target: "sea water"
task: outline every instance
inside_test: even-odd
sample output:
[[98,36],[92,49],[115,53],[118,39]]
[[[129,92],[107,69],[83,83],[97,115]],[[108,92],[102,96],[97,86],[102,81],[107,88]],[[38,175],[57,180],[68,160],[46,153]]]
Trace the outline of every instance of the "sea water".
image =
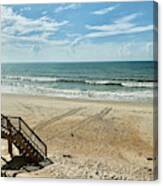
[[96,62],[60,63],[50,63],[46,62],[38,63],[17,63],[11,64],[5,63],[1,65],[1,83],[2,93],[26,94],[35,95],[53,96],[57,97],[74,98],[101,100],[133,101],[137,100],[142,101],[147,101],[152,100],[154,95],[153,92],[157,87],[157,62],[153,61],[140,61],[138,62],[134,61],[129,62]]

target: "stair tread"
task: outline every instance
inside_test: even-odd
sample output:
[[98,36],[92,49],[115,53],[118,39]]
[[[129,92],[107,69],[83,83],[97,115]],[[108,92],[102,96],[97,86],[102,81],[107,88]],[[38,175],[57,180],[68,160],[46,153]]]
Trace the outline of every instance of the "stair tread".
[[[19,117],[11,117],[5,116],[1,114],[1,121],[2,125],[1,130],[1,134],[2,134],[4,138],[8,138],[9,136],[10,135],[12,139],[12,143],[20,150],[20,153],[25,154],[25,155],[30,157],[37,161],[38,160],[44,159],[44,157],[41,152],[40,149],[32,142],[32,138],[30,139],[31,138],[27,136],[26,137],[26,132],[28,132],[27,134],[29,134],[35,138],[33,139],[37,139],[38,144],[36,143],[38,146],[39,147],[39,143],[46,147],[46,146],[39,138],[32,129],[30,129],[28,125]],[[20,128],[21,125],[24,125],[24,128],[26,131],[21,131]],[[16,119],[14,123],[10,118],[11,118]],[[23,123],[19,124],[23,121]],[[17,125],[18,124],[20,125]],[[22,127],[21,128],[22,130]]]

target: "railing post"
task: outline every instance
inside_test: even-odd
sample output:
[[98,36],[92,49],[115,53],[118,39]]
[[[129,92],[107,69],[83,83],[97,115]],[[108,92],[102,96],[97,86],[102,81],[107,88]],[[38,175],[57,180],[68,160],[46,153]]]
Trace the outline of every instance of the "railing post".
[[21,131],[21,118],[19,116],[19,131]]
[[45,156],[47,156],[47,146],[45,146]]
[[9,131],[8,144],[8,151],[11,157],[12,159],[13,157],[12,144],[12,131],[10,123],[10,122],[7,118],[7,127]]

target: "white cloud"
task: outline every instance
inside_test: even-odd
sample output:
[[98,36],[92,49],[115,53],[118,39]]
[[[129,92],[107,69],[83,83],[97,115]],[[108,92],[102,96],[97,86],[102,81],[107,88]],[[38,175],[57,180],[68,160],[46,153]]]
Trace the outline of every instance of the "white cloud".
[[105,32],[93,32],[89,34],[85,35],[85,38],[93,38],[102,37],[113,36],[123,34],[121,35],[126,34],[138,33],[152,30],[153,29],[153,25],[148,25],[146,26],[139,26],[128,29],[129,30],[123,29],[116,30],[112,31],[114,30],[111,31],[109,30]]
[[3,34],[3,36],[2,34],[3,38],[2,43],[7,44],[14,43],[20,45],[24,47],[25,46],[29,46],[30,44],[34,44],[36,45],[42,43],[43,45],[43,43],[47,44],[45,43],[49,44],[62,45],[67,44],[70,42],[67,40],[49,40],[47,39],[47,35],[45,34],[41,35],[41,38],[39,35],[35,36],[31,36],[25,37],[26,36],[19,37],[15,36],[11,36]]
[[68,33],[65,35],[69,38],[73,38],[80,37],[82,35],[78,33]]
[[[47,16],[43,16],[37,19],[31,19],[14,12],[12,8],[6,7],[2,7],[2,45],[3,43],[2,52],[3,62],[6,61],[10,62],[14,61],[21,62],[26,61],[30,62],[35,61],[69,61],[73,62],[77,61],[118,60],[151,60],[153,57],[153,41],[147,42],[115,42],[101,43],[95,44],[90,42],[90,38],[104,37],[108,37],[114,35],[134,33],[144,32],[153,29],[153,25],[138,25],[134,23],[134,19],[141,14],[132,14],[121,18],[116,20],[112,24],[100,25],[86,25],[87,30],[88,28],[89,33],[84,35],[80,35],[79,33],[68,33],[67,31],[66,39],[54,40],[56,39],[49,39],[53,36],[64,26],[70,23],[65,20],[59,22],[50,18]],[[68,44],[73,40],[73,46]]]
[[105,25],[96,26],[86,25],[86,28],[90,30],[105,31],[122,31],[130,29],[134,27],[135,25],[135,23],[131,22],[133,20],[141,14],[131,14],[129,15],[128,15],[116,20],[111,24]]
[[91,31],[91,32],[85,35],[81,36],[77,38],[73,41],[73,45],[75,45],[79,42],[83,40],[93,38],[106,37],[118,35],[123,35],[128,34],[139,33],[149,31],[154,29],[153,25],[137,25],[134,21],[134,19],[143,14],[132,14],[128,15],[116,20],[111,24],[105,25],[86,25],[86,28]]
[[[15,42],[20,44],[22,42],[35,43],[36,46],[37,42],[39,43],[60,44],[67,43],[67,41],[60,41],[58,40],[56,41],[52,39],[49,39],[50,36],[54,36],[57,31],[63,26],[67,25],[69,22],[65,20],[60,22],[58,22],[46,16],[41,17],[37,19],[31,19],[14,12],[11,7],[6,7],[2,6],[2,17],[1,15],[2,22],[1,27],[3,39],[3,44],[8,44],[11,42]],[[22,43],[23,46],[26,43]]]
[[44,11],[40,14],[45,15],[47,14],[47,11]]
[[122,17],[116,20],[115,19],[115,23],[125,23],[129,22],[133,20],[139,16],[140,16],[144,15],[140,13],[132,13],[134,14],[130,14]]
[[19,48],[15,47],[15,44],[6,46],[4,51],[2,52],[4,56],[3,57],[4,61],[12,62],[12,60],[19,62],[27,61],[30,62],[36,61],[40,62],[45,61],[58,62],[62,62],[69,61],[67,62],[88,61],[125,61],[132,60],[130,61],[141,60],[149,60],[153,59],[153,52],[152,41],[148,42],[129,42],[124,42],[116,43],[114,42],[97,44],[89,43],[91,42],[81,43],[82,44],[76,46],[72,51],[72,49],[69,45],[65,45],[62,47],[60,47],[56,45],[46,45],[42,48],[38,48],[34,46],[30,50],[26,50],[26,49],[21,47]]
[[80,5],[76,3],[76,4],[63,5],[58,7],[59,8],[56,8],[54,12],[57,13],[67,10],[73,10],[77,9]]
[[92,14],[97,15],[103,15],[113,11],[114,10],[119,6],[117,5],[115,6],[111,6],[103,9],[97,10],[92,12]]
[[21,12],[26,11],[31,11],[31,7],[24,7],[20,9]]

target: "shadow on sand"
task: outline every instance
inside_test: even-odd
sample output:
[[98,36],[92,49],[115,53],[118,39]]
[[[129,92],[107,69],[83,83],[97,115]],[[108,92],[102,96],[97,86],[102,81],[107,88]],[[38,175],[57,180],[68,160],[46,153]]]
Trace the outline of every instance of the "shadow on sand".
[[37,163],[32,163],[28,161],[28,159],[23,156],[19,155],[21,156],[14,156],[10,161],[6,161],[6,159],[2,157],[0,158],[2,159],[4,163],[1,168],[1,176],[4,177],[8,177],[6,173],[9,171],[12,172],[12,171],[16,172],[10,177],[15,177],[18,173],[23,172],[30,172],[38,170],[43,168],[53,163],[50,159],[47,158],[47,159],[41,162]]
[[0,168],[3,170],[19,170],[24,166],[28,165],[29,163],[27,159],[23,156],[15,156],[9,161],[5,161],[5,164]]

